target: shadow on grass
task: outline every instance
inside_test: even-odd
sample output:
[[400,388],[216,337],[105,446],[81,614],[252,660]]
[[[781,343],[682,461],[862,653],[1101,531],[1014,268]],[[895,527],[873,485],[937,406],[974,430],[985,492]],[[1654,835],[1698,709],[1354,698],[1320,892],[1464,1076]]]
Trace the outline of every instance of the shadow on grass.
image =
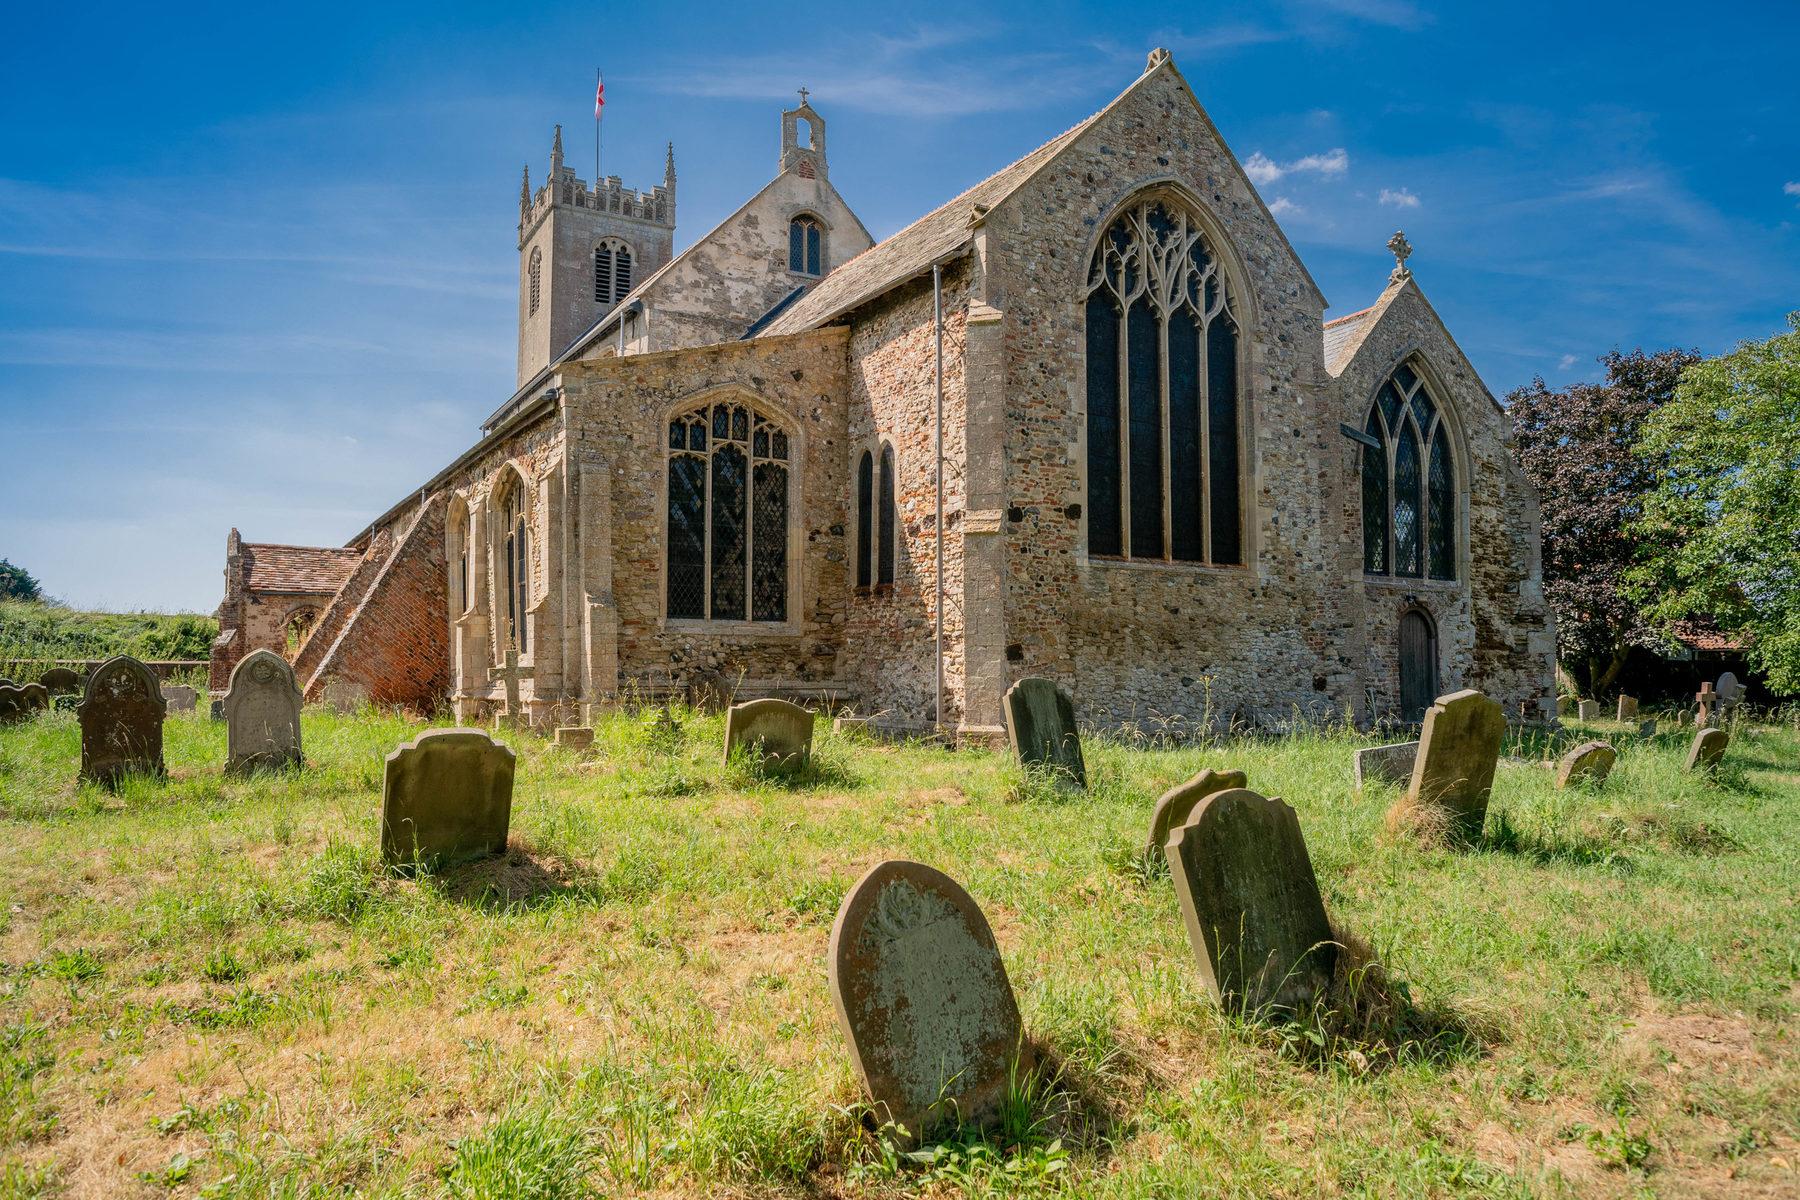
[[1636,869],[1633,861],[1608,837],[1534,833],[1518,827],[1506,811],[1500,810],[1487,824],[1481,837],[1470,849],[1511,856],[1542,865],[1596,866],[1627,872]]
[[567,878],[561,866],[553,860],[542,860],[527,847],[513,841],[502,855],[441,868],[431,876],[442,896],[451,902],[487,911],[499,911],[534,907],[577,892],[579,887]]

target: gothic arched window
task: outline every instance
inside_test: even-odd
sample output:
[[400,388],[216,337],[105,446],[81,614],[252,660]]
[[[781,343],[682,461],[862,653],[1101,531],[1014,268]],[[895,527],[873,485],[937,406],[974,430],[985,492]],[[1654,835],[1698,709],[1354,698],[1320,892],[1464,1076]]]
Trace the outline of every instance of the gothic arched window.
[[534,247],[530,256],[528,272],[529,280],[529,314],[534,315],[538,311],[540,299],[541,271],[542,256],[540,247]]
[[1129,208],[1106,232],[1090,266],[1086,304],[1088,501],[1087,520],[1089,554],[1136,559],[1238,565],[1243,562],[1240,490],[1239,326],[1220,266],[1192,216],[1171,199],[1152,199]]
[[822,230],[818,221],[810,216],[799,216],[790,222],[789,271],[816,276],[822,274]]
[[1367,574],[1455,580],[1457,513],[1455,468],[1447,428],[1419,373],[1403,363],[1380,388],[1365,420],[1361,467],[1364,555],[1364,569]]
[[895,578],[897,514],[895,461],[892,447],[884,446],[881,450],[878,473],[874,453],[867,450],[860,456],[857,479],[857,554],[856,585],[862,588],[893,585]]
[[504,500],[500,543],[505,590],[505,626],[500,630],[502,651],[509,645],[515,645],[521,654],[530,652],[528,615],[531,566],[529,529],[523,483],[515,479]]
[[669,425],[667,614],[669,618],[778,622],[787,620],[788,590],[789,435],[770,416],[743,402],[710,404],[675,417]]
[[622,241],[608,238],[597,245],[594,251],[594,300],[610,308],[620,302],[630,291],[632,279],[632,258],[630,250]]

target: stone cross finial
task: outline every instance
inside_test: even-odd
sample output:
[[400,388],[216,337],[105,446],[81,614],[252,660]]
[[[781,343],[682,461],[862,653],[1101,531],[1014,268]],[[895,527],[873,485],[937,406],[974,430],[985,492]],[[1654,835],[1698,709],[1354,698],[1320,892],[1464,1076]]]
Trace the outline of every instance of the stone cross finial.
[[808,89],[802,87],[797,90],[804,107],[807,103],[809,93]]
[[508,722],[517,728],[521,723],[522,708],[520,680],[534,678],[534,668],[519,666],[519,653],[516,646],[509,646],[505,653],[504,667],[489,667],[488,676],[490,682],[504,680]]
[[1396,259],[1396,266],[1390,276],[1390,282],[1410,277],[1411,273],[1406,264],[1406,260],[1414,251],[1403,231],[1396,231],[1392,238],[1385,244]]

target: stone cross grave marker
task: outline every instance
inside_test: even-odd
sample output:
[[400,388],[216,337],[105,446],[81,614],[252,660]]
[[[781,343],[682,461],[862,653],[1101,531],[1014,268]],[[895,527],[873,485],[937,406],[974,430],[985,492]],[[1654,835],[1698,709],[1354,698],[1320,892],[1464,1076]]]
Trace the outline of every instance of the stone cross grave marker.
[[369,693],[367,687],[360,682],[333,677],[322,688],[321,701],[339,715],[355,715],[369,704]]
[[1562,757],[1558,765],[1556,784],[1557,788],[1567,788],[1573,783],[1586,779],[1592,781],[1596,786],[1604,782],[1614,765],[1617,755],[1616,751],[1605,742],[1591,741],[1575,747]]
[[1720,698],[1711,682],[1704,682],[1696,695],[1695,728],[1704,728],[1715,724],[1719,708]]
[[1353,767],[1356,790],[1361,791],[1366,781],[1403,785],[1410,780],[1420,743],[1416,741],[1405,742],[1359,749],[1353,752]]
[[247,774],[259,768],[274,769],[300,765],[303,760],[300,718],[303,698],[292,667],[281,655],[259,648],[243,658],[232,670],[227,693],[221,703],[227,725],[228,773]]
[[521,680],[534,677],[534,668],[522,668],[519,664],[519,652],[515,646],[509,646],[505,653],[503,667],[489,667],[488,676],[489,682],[505,680],[506,713],[497,723],[497,727],[524,728],[523,712],[520,685]]
[[191,712],[197,709],[198,694],[195,688],[185,685],[166,685],[161,685],[161,693],[168,705],[168,712]]
[[877,1123],[899,1123],[916,1140],[948,1118],[981,1125],[994,1117],[1012,1071],[1024,1072],[1032,1065],[1014,994],[988,921],[969,894],[948,876],[923,864],[890,859],[873,867],[846,894],[832,928],[828,956],[831,996],[855,1069],[871,1101]]
[[1433,812],[1447,818],[1452,839],[1470,842],[1480,838],[1505,727],[1504,711],[1499,704],[1470,688],[1438,699],[1425,714],[1420,748],[1408,789],[1400,804],[1408,809]]
[[1597,701],[1592,699],[1581,699],[1578,705],[1578,719],[1584,722],[1598,719],[1599,713],[1599,705]]
[[1716,684],[1716,689],[1722,710],[1727,711],[1737,706],[1741,701],[1747,689],[1737,678],[1733,672],[1727,671],[1720,676]]
[[1196,806],[1209,796],[1222,791],[1244,788],[1247,782],[1246,772],[1235,770],[1220,771],[1208,768],[1166,792],[1156,803],[1151,818],[1146,858],[1161,861],[1170,830],[1188,822]]
[[1049,768],[1065,779],[1085,790],[1086,774],[1072,696],[1052,680],[1028,677],[1012,685],[1003,695],[1003,710],[1008,738],[1017,760],[1024,765],[1038,764]]
[[126,774],[143,773],[160,776],[165,773],[163,750],[163,725],[167,710],[158,679],[146,665],[131,656],[116,656],[99,665],[88,678],[84,696],[77,711],[82,733],[82,777],[113,786]]
[[1618,699],[1617,706],[1617,719],[1622,722],[1637,721],[1639,713],[1639,706],[1636,698],[1621,694]]
[[390,864],[422,862],[449,863],[505,852],[512,799],[515,757],[512,751],[480,730],[436,728],[424,731],[413,742],[403,743],[386,756],[382,810],[381,838],[383,859]]
[[1279,798],[1267,798],[1244,788],[1214,794],[1202,801],[1185,824],[1171,829],[1164,850],[1174,879],[1182,915],[1205,987],[1219,1005],[1232,1011],[1292,1010],[1319,994],[1331,982],[1338,951],[1295,811]]
[[1708,770],[1717,765],[1722,758],[1729,743],[1729,735],[1722,729],[1704,729],[1695,734],[1685,765],[1687,771]]
[[759,699],[732,706],[727,711],[723,757],[726,762],[740,745],[754,754],[760,754],[765,766],[788,770],[801,768],[809,760],[814,728],[814,713],[800,706],[780,699]]

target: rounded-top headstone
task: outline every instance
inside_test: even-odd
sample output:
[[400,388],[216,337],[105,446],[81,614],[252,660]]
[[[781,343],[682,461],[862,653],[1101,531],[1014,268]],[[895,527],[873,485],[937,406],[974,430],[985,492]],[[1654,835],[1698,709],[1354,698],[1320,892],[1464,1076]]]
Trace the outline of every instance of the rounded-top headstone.
[[840,907],[832,930],[828,960],[833,1001],[857,1073],[870,1097],[878,1123],[895,1122],[916,1138],[950,1117],[977,1124],[992,1119],[1017,1058],[1025,1053],[1017,1004],[989,923],[968,893],[942,872],[915,862],[889,860],[876,865],[851,888]]
[[1556,779],[1557,788],[1565,788],[1578,781],[1585,779],[1599,785],[1608,777],[1618,754],[1609,744],[1599,741],[1590,741],[1577,746],[1561,758]]
[[1245,788],[1247,781],[1246,773],[1239,770],[1220,771],[1208,768],[1166,792],[1156,803],[1151,818],[1146,855],[1160,860],[1171,829],[1187,823],[1195,807],[1208,796],[1224,791]]
[[82,731],[82,777],[111,785],[128,773],[164,774],[163,723],[168,709],[157,676],[147,665],[131,656],[123,655],[106,660],[90,674],[77,712]]
[[1733,672],[1727,671],[1722,674],[1716,682],[1715,689],[1724,704],[1731,705],[1737,703],[1742,697],[1746,689]]
[[39,681],[53,696],[81,691],[82,679],[79,674],[70,668],[57,666],[45,671]]
[[257,649],[238,662],[231,674],[226,696],[219,703],[227,724],[228,756],[227,771],[236,773],[298,765],[302,760],[301,709],[304,700],[291,665],[280,655],[266,649]]
[[1712,728],[1699,730],[1693,741],[1685,764],[1688,771],[1711,769],[1721,760],[1729,744],[1729,735],[1722,729]]
[[480,730],[435,727],[386,755],[381,832],[383,858],[390,863],[421,862],[448,863],[505,852],[510,817],[515,763],[515,753]]
[[809,760],[813,735],[814,713],[800,706],[780,699],[759,699],[732,706],[727,712],[724,758],[726,762],[740,746],[760,755],[766,765],[791,769],[801,767]]
[[1506,723],[1502,707],[1478,691],[1467,689],[1439,698],[1426,712],[1411,782],[1401,804],[1407,808],[1436,810],[1446,819],[1450,833],[1459,840],[1474,841],[1481,835]]
[[1012,685],[1003,695],[1003,714],[1010,744],[1018,761],[1027,765],[1037,764],[1052,768],[1085,790],[1087,779],[1072,695],[1054,681],[1041,678],[1026,678]]

